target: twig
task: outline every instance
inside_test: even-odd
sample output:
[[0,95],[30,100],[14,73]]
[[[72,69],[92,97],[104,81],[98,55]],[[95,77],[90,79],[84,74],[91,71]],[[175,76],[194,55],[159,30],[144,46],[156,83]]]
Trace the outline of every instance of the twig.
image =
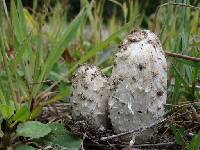
[[[110,148],[110,144],[109,146],[105,144],[99,144],[101,143],[96,144],[88,143],[84,143],[84,145],[88,147],[92,147],[93,149],[96,148],[104,150],[106,150]],[[112,144],[113,146],[122,148],[126,146],[124,145]]]
[[164,120],[168,120],[166,118],[157,123],[152,124],[149,126],[137,129],[129,131],[114,135],[105,137],[101,137],[101,140],[107,140],[115,138],[129,134],[137,133],[142,132],[145,130],[150,128],[160,123],[166,121]]
[[162,143],[150,144],[144,144],[136,145],[132,145],[132,148],[141,147],[155,147],[153,148],[158,147],[160,148],[161,147],[166,147],[171,146],[175,144],[174,142],[170,142],[166,143]]
[[190,105],[190,106],[192,110],[193,117],[198,121],[199,124],[200,122],[199,116],[194,106],[192,105]]
[[166,56],[179,58],[192,61],[196,62],[200,62],[200,58],[188,56],[186,55],[182,55],[177,53],[167,52],[165,51]]
[[170,104],[164,104],[165,106],[178,107],[189,106],[195,104],[200,104],[200,102],[194,102],[192,103],[184,103],[176,105]]

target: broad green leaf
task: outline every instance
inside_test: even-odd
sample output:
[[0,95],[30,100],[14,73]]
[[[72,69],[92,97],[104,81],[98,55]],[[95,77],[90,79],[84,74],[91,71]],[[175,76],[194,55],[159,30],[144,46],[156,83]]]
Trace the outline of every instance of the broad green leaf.
[[31,146],[27,145],[23,145],[16,148],[18,149],[15,150],[37,150]]
[[175,135],[175,140],[177,144],[181,145],[183,143],[185,135],[186,135],[186,129],[183,127],[177,129],[175,126],[172,126],[172,130],[174,135]]
[[38,138],[43,137],[50,133],[51,132],[51,128],[46,124],[44,124],[38,121],[26,121],[28,122],[20,123],[17,127],[17,128],[16,132],[18,136],[28,137],[33,138]]
[[7,147],[7,150],[13,150],[13,148],[14,147],[11,146]]
[[13,121],[19,121],[23,122],[29,119],[30,117],[30,112],[26,105],[24,105],[18,110],[17,111],[12,117],[10,120]]
[[194,136],[192,139],[192,140],[188,146],[188,150],[198,150],[200,146],[200,132],[199,132],[195,135]]
[[14,108],[13,107],[6,104],[0,104],[0,111],[4,119],[9,119],[14,113]]
[[50,145],[58,145],[58,146],[66,148],[68,150],[79,150],[80,146],[81,146],[82,140],[79,138],[71,134],[70,132],[66,130],[62,124],[58,123],[50,123],[49,126],[52,130],[52,132],[45,137],[40,139],[40,143],[41,142],[47,146]]

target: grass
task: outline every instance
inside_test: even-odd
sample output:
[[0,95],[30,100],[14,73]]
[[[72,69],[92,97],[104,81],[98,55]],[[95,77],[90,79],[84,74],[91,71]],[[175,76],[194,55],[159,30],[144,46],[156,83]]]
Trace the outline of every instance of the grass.
[[[198,24],[195,16],[199,14],[199,8],[194,9],[196,10],[191,11],[191,7],[187,7],[178,5],[172,5],[162,9],[162,12],[160,12],[162,16],[164,24],[160,23],[160,29],[161,39],[163,43],[163,46],[165,50],[190,56],[199,57],[198,52],[198,47],[191,46],[194,41],[196,35],[199,31]],[[184,60],[174,59],[170,59],[169,73],[168,77],[169,77],[168,83],[169,89],[169,103],[177,104],[182,102],[189,101],[191,102],[198,101],[199,97],[199,92],[195,91],[195,87],[199,78],[199,62],[193,62]],[[192,17],[192,24],[189,23]],[[196,27],[195,30],[192,26]]]
[[[69,95],[70,84],[68,84],[74,72],[79,65],[86,62],[90,63],[94,63],[102,68],[103,72],[109,75],[112,69],[112,55],[116,50],[121,40],[133,29],[142,28],[142,24],[146,21],[148,29],[151,29],[158,34],[165,51],[182,54],[199,58],[200,56],[199,50],[200,46],[199,38],[200,29],[199,24],[200,10],[200,6],[195,6],[189,5],[189,1],[184,0],[182,1],[178,0],[160,5],[157,10],[154,19],[145,15],[145,11],[140,5],[138,0],[133,1],[121,2],[114,0],[108,0],[114,5],[112,17],[108,18],[104,18],[103,14],[104,10],[105,0],[88,2],[88,0],[81,1],[81,10],[77,16],[71,21],[65,22],[69,12],[68,8],[64,9],[61,2],[57,2],[54,7],[49,6],[50,1],[45,1],[41,7],[42,12],[38,7],[38,0],[34,1],[33,8],[25,9],[20,1],[11,0],[9,9],[4,0],[0,4],[0,70],[0,106],[3,119],[6,120],[6,125],[14,129],[18,123],[36,118],[41,112],[43,106],[50,104],[56,101],[66,99]],[[199,87],[200,75],[200,62],[168,57],[168,103],[173,105],[191,102],[198,102],[200,99]],[[103,38],[102,33],[105,28],[109,36]],[[91,36],[84,32],[86,28],[90,28]],[[117,12],[118,8],[122,12],[120,21]]]

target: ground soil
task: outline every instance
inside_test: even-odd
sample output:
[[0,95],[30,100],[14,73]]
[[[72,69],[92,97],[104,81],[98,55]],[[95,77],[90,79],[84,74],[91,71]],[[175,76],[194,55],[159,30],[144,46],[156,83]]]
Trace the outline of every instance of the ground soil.
[[[121,136],[119,136],[105,140],[102,140],[102,137],[107,137],[115,135],[111,129],[104,131],[97,129],[92,125],[84,120],[84,118],[80,118],[76,120],[76,121],[72,119],[70,112],[70,105],[65,103],[60,102],[44,108],[44,112],[40,118],[41,121],[46,122],[58,121],[64,124],[67,129],[78,136],[82,137],[84,140],[82,147],[82,149],[89,150],[97,150],[112,149],[116,150],[121,149],[160,149],[171,150],[184,149],[191,140],[193,135],[198,132],[200,123],[200,118],[198,117],[200,113],[200,108],[198,103],[192,103],[194,104],[187,103],[180,105],[167,105],[168,111],[167,115],[165,116],[165,120],[160,123],[156,125],[157,131],[156,135],[149,140],[143,143],[137,144],[130,144],[130,142],[122,142]],[[171,129],[173,124],[177,129],[183,126],[186,130],[186,135],[182,139],[181,145],[176,144],[175,137],[174,139],[174,134]],[[152,127],[153,128],[156,126]]]

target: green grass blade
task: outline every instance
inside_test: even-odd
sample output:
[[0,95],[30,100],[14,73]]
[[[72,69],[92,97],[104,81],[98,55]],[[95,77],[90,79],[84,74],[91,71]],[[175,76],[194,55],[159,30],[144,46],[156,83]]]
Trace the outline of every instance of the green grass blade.
[[124,31],[128,29],[132,24],[130,21],[129,23],[128,23],[122,27],[117,31],[115,32],[104,41],[98,44],[95,48],[91,50],[84,56],[69,70],[68,75],[72,74],[78,66],[78,65],[82,64],[97,54],[97,52],[100,52],[104,50],[111,44],[112,44],[112,42],[118,38],[119,38],[120,34]]
[[2,104],[6,104],[7,103],[5,97],[1,88],[0,89],[0,103]]
[[[51,51],[50,52],[47,58],[43,68],[42,69],[42,73],[41,73],[37,82],[41,82],[45,79],[56,62],[57,62],[64,51],[64,48],[67,47],[70,42],[76,37],[78,30],[80,26],[84,20],[85,16],[85,9],[83,9],[76,18],[72,21],[68,27],[66,32],[61,36],[55,44]],[[33,92],[33,96],[36,96],[37,93],[40,88],[41,84],[39,84],[35,86]]]
[[[2,37],[0,35],[0,52],[3,58],[3,66],[4,66],[7,77],[8,85],[9,87],[9,91],[11,95],[11,97],[15,104],[16,110],[18,107],[16,95],[14,90],[14,86],[12,81],[12,77],[8,63],[8,60],[6,55],[6,51],[4,46]],[[0,32],[0,33],[2,36],[2,32]]]
[[119,38],[120,34],[126,30],[129,30],[130,27],[132,27],[134,22],[130,22],[128,23],[123,26],[117,31],[112,34],[104,41],[98,44],[95,48],[91,50],[84,56],[73,66],[72,67],[67,73],[67,74],[62,76],[58,81],[54,83],[48,88],[43,92],[45,92],[49,91],[56,85],[65,78],[67,78],[69,76],[75,71],[79,64],[82,64],[91,58],[97,54],[95,53],[97,53],[104,50],[111,44],[112,44],[112,42]]

